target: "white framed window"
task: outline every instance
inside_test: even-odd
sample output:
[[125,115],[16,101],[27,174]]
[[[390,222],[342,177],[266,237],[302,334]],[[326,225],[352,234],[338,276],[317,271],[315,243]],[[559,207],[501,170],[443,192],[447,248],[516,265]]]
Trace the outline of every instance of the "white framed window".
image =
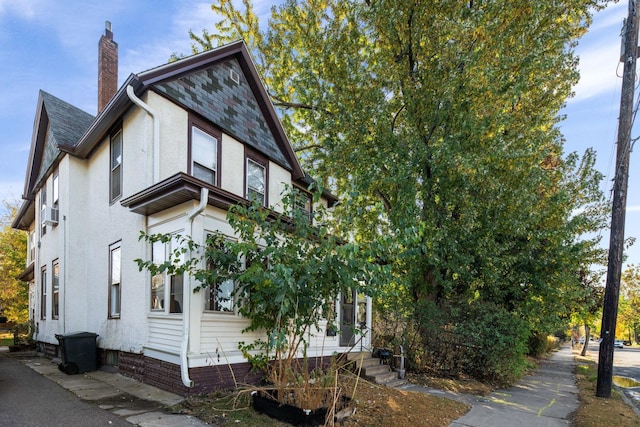
[[266,165],[251,158],[246,158],[246,198],[251,201],[257,201],[261,206],[266,206],[267,202],[266,194],[266,180],[267,170]]
[[41,285],[40,291],[41,295],[40,304],[40,317],[42,320],[46,320],[47,306],[47,271],[46,266],[43,266],[41,270],[41,281],[40,285]]
[[[205,299],[204,304],[204,310],[208,312],[229,313],[235,313],[236,307],[234,292],[235,290],[235,282],[231,280],[227,280],[221,283],[208,285],[204,290]],[[212,270],[216,268],[212,261],[208,260],[207,263],[207,270]],[[231,241],[235,239],[229,237],[225,237],[226,240]],[[208,240],[209,235],[208,235],[206,240]]]
[[[157,312],[175,314],[182,313],[184,297],[184,278],[182,274],[170,275],[164,272],[151,276],[150,308],[152,312]],[[178,243],[173,239],[168,243],[158,242],[154,242],[152,246],[152,260],[154,264],[159,265],[163,263],[169,259],[172,251],[178,247]]]
[[40,209],[41,213],[40,217],[41,227],[41,236],[45,235],[47,231],[46,221],[47,199],[47,192],[46,181],[41,190],[40,195]]
[[36,242],[36,234],[35,230],[30,232],[29,233],[29,237],[28,244],[29,248],[28,255],[29,256],[27,265],[28,264],[32,264],[35,260]]
[[113,243],[109,248],[109,295],[108,308],[109,318],[119,318],[121,314],[121,242]]
[[110,201],[112,202],[121,197],[122,193],[123,169],[122,171],[123,153],[123,149],[122,130],[119,130],[111,136],[110,153]]
[[58,208],[59,196],[59,175],[58,171],[55,171],[53,175],[52,186],[52,207],[57,209]]
[[59,319],[59,294],[60,284],[59,280],[60,276],[59,271],[59,260],[54,260],[52,264],[52,293],[51,297],[52,301],[52,319]]

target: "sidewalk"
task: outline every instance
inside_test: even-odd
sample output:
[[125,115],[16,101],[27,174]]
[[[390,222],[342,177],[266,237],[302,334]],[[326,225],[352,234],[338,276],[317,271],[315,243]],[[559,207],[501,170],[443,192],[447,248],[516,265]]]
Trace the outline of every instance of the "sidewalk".
[[103,409],[111,412],[130,423],[142,427],[198,427],[207,425],[196,418],[186,415],[179,415],[166,412],[164,408],[181,402],[183,397],[137,381],[119,374],[103,371],[97,371],[74,375],[67,375],[59,370],[56,363],[48,359],[37,356],[34,352],[33,356],[20,355],[17,359],[30,368],[75,394],[81,399],[93,402]]
[[437,391],[414,385],[403,386],[402,389],[424,392],[458,400],[471,405],[472,409],[465,415],[452,423],[449,427],[497,427],[501,426],[518,427],[551,427],[570,426],[572,414],[579,406],[577,389],[574,373],[574,359],[570,346],[565,346],[541,363],[540,367],[530,375],[524,377],[514,386],[506,390],[497,390],[485,397],[480,397]]
[[[543,362],[538,369],[507,390],[497,390],[485,397],[458,394],[411,384],[404,385],[399,389],[421,392],[461,401],[473,407],[468,413],[452,423],[449,427],[536,427],[540,426],[549,427],[571,426],[571,414],[578,408],[578,390],[575,384],[573,355],[570,347],[565,346]],[[117,374],[104,371],[96,371],[78,375],[66,375],[58,369],[57,364],[48,359],[34,355],[27,358],[23,356],[19,358],[22,363],[85,400],[94,402],[101,408],[109,411],[132,424],[144,427],[180,427],[207,426],[203,422],[191,416],[171,414],[162,409],[183,401],[182,397]]]

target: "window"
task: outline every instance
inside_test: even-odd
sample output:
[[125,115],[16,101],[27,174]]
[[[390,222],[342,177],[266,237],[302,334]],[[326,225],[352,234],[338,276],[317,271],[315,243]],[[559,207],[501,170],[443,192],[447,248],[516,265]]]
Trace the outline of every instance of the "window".
[[196,126],[192,126],[191,131],[191,172],[194,177],[213,185],[218,185],[218,178],[217,174],[218,166],[218,138],[209,134]]
[[122,195],[122,148],[123,150],[122,141],[122,131],[120,130],[111,136],[110,155],[110,201],[114,201]]
[[[183,275],[179,274],[168,276],[166,272],[162,272],[151,277],[151,299],[150,306],[152,311],[166,312],[167,308],[169,313],[182,313],[182,309],[184,297],[183,286],[184,282]],[[154,242],[152,248],[152,259],[154,264],[159,265],[163,263],[168,259],[171,252],[177,244],[173,239],[172,241],[167,243],[159,242]],[[167,305],[165,299],[170,302]],[[170,284],[167,289],[166,283]]]
[[312,219],[312,198],[310,194],[301,189],[294,188],[295,194],[295,199],[294,208],[297,209],[310,220]]
[[52,204],[53,208],[58,208],[59,194],[59,173],[56,171],[53,176],[52,189]]
[[32,264],[35,260],[36,242],[36,232],[32,230],[29,234],[28,246],[29,246],[28,256],[29,256],[28,260],[28,264]]
[[267,202],[266,197],[266,165],[259,162],[251,158],[247,158],[246,165],[246,198],[252,201],[256,201],[263,206],[266,206]]
[[[234,313],[235,309],[234,291],[235,285],[232,280],[227,280],[218,284],[211,284],[205,288],[205,303],[204,310],[209,311],[232,313]],[[207,270],[212,270],[216,267],[211,261],[207,261]],[[209,235],[206,240],[209,241]]]
[[45,219],[46,221],[47,198],[47,195],[46,182],[45,184],[41,190],[40,198],[41,212],[41,236],[44,236],[46,233],[46,224]]
[[170,313],[182,313],[183,293],[183,274],[178,274],[171,276],[170,287],[169,310]]
[[59,319],[59,264],[58,260],[55,260],[52,265],[52,319]]
[[234,313],[234,298],[233,294],[235,286],[233,280],[227,280],[219,284],[208,286],[205,290],[205,295],[206,297],[204,309],[208,311],[225,312]]
[[121,252],[120,241],[110,246],[110,264],[109,287],[109,318],[119,318],[121,311]]
[[41,297],[40,316],[42,320],[46,319],[46,315],[47,307],[46,303],[47,297],[47,281],[46,266],[43,266],[41,272]]
[[[164,292],[164,273],[154,275],[151,279],[151,310],[163,310]],[[165,245],[161,242],[154,242],[152,248],[152,262],[157,265],[163,263],[165,259]]]

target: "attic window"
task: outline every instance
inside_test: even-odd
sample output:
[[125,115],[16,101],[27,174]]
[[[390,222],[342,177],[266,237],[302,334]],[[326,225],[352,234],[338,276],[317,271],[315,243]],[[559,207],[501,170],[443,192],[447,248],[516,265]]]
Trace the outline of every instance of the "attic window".
[[230,76],[231,80],[237,84],[239,84],[239,75],[235,70],[231,69],[230,72]]

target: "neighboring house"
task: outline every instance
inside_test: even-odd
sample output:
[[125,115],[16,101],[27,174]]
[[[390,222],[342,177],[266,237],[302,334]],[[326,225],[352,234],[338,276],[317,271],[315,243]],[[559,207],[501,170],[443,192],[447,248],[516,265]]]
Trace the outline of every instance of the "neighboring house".
[[[184,394],[234,386],[230,368],[239,383],[253,379],[237,344],[258,338],[260,334],[241,334],[249,322],[237,314],[235,305],[228,298],[232,285],[214,290],[191,292],[197,284],[191,277],[158,275],[152,278],[147,271],[139,271],[134,258],[164,261],[172,244],[151,246],[138,238],[141,233],[182,233],[203,244],[207,234],[215,230],[235,238],[225,216],[229,206],[252,199],[277,208],[286,184],[304,191],[311,182],[302,171],[243,42],[236,42],[131,76],[117,89],[117,45],[108,26],[100,41],[98,116],[94,117],[41,90],[38,101],[22,205],[12,226],[29,232],[28,263],[20,278],[30,282],[30,314],[35,324],[35,339],[41,351],[51,358],[61,356],[56,335],[84,331],[96,333],[102,365],[117,366],[120,373]],[[336,305],[342,334],[318,331],[307,354],[311,357],[344,352],[354,343],[353,324],[371,324],[371,302],[359,295],[348,295]],[[322,203],[330,208],[336,199],[326,192]],[[309,198],[306,209],[313,209]]]

